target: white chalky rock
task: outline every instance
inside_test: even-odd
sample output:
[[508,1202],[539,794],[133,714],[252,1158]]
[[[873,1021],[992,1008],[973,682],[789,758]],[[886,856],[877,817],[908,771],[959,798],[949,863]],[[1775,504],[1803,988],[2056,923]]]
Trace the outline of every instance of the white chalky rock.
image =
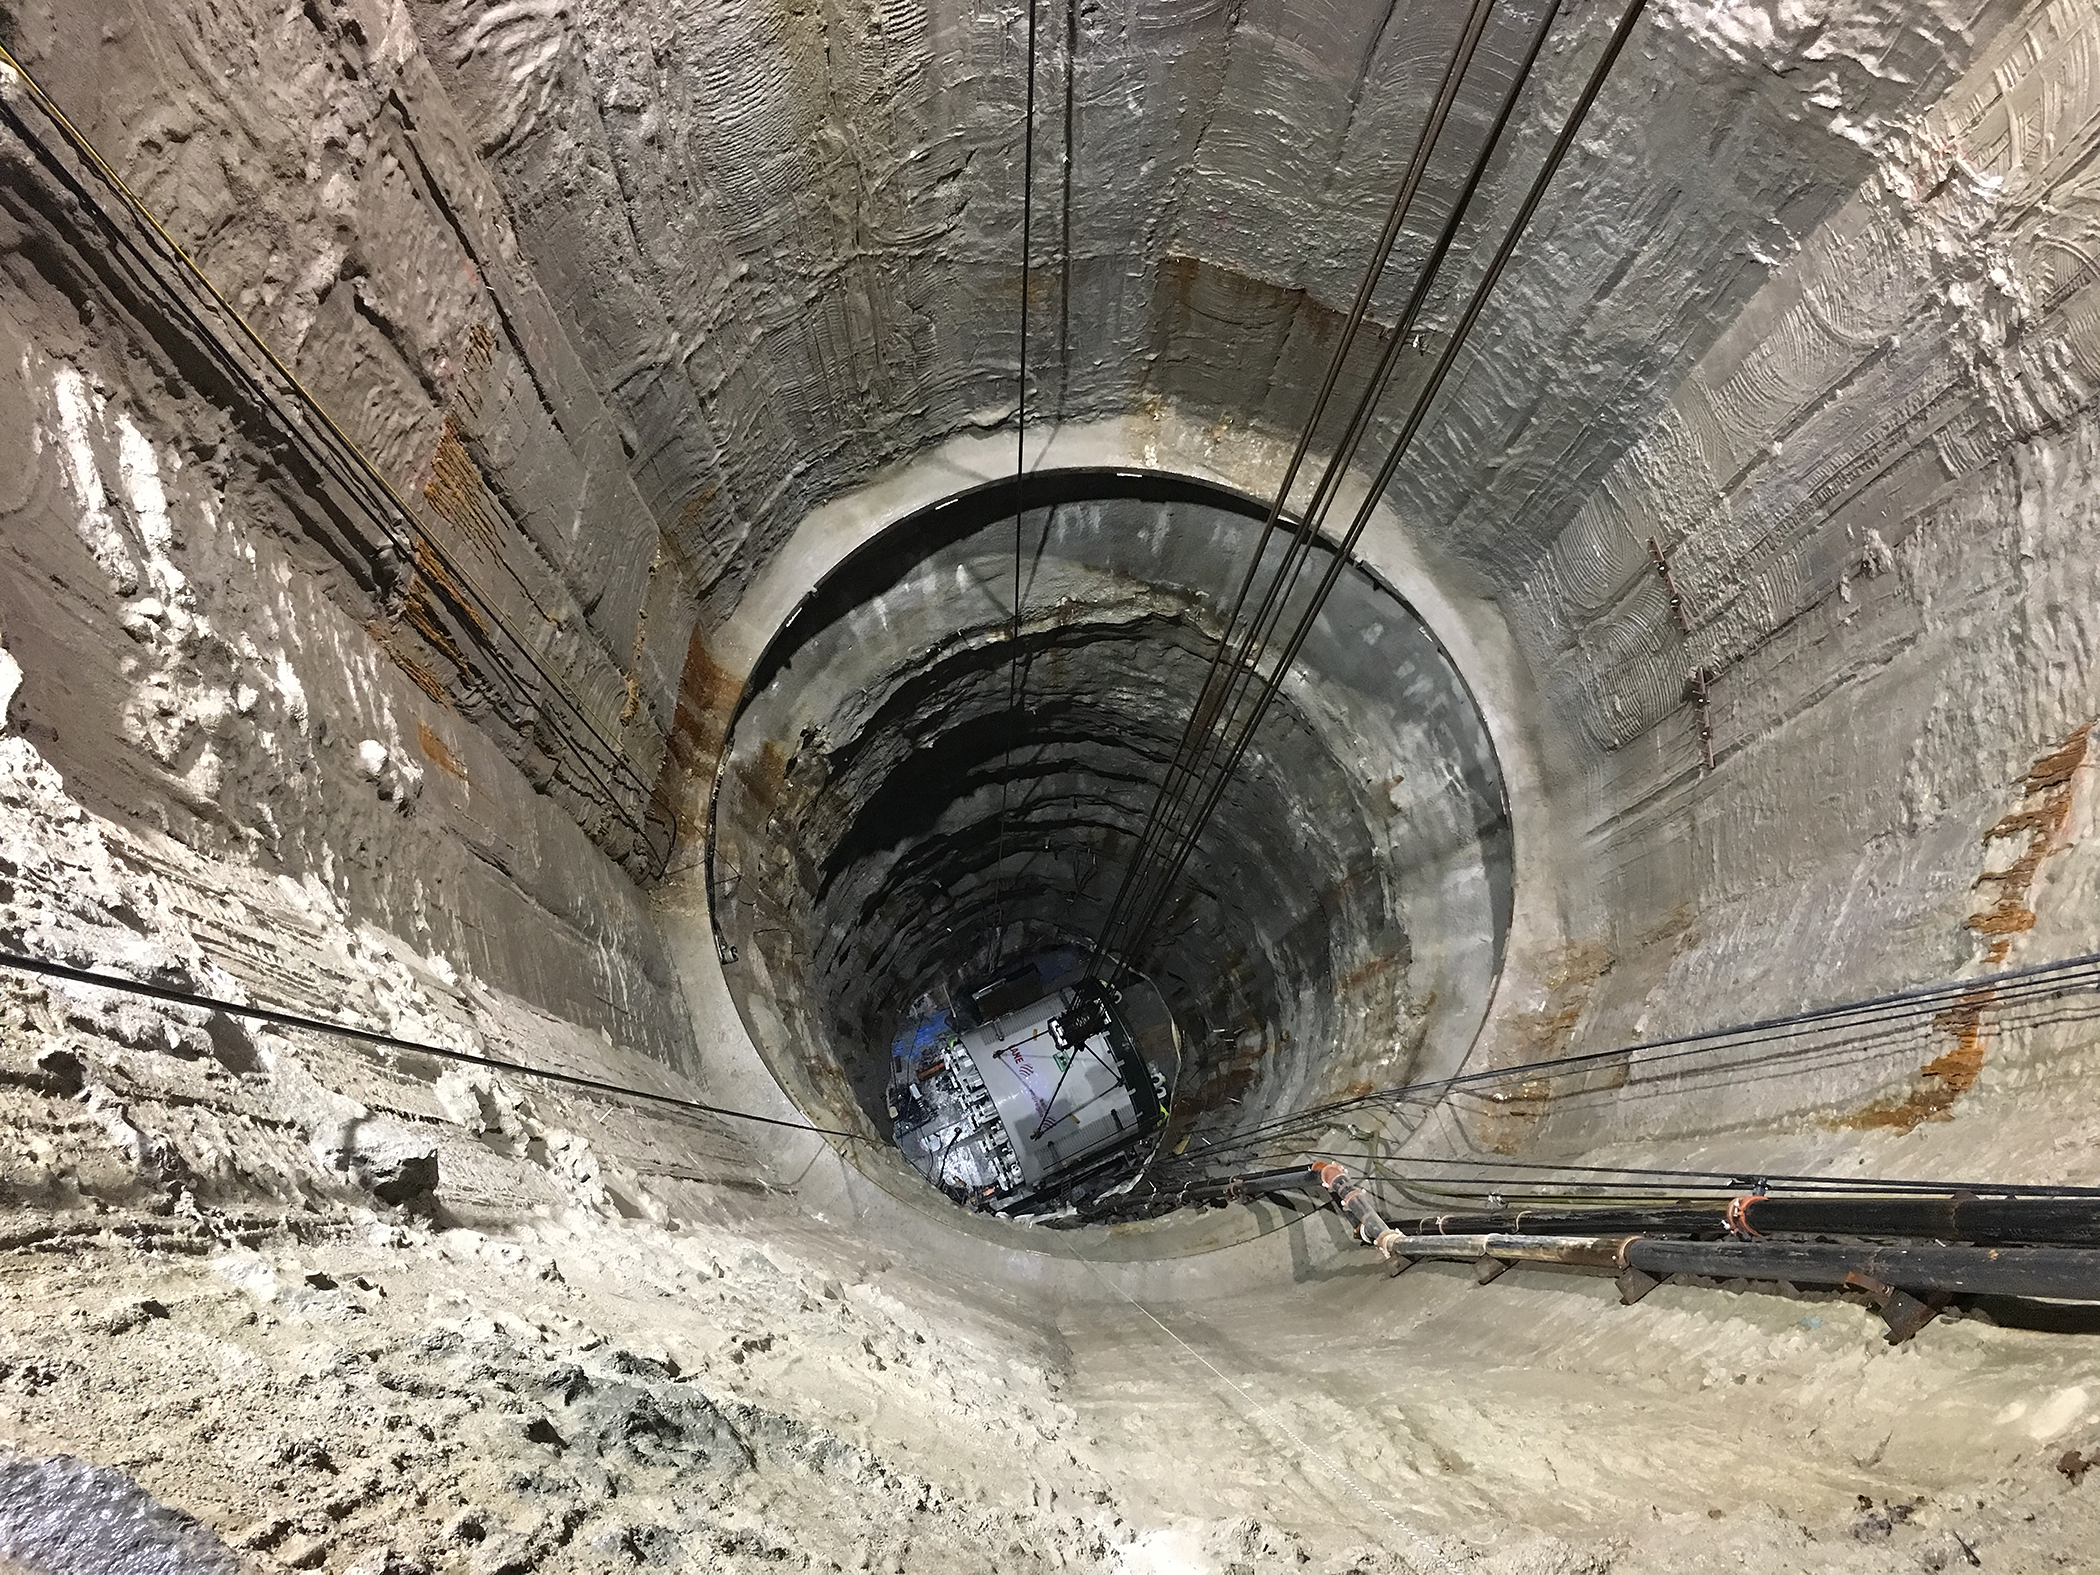
[[14,695],[18,690],[22,676],[20,666],[4,649],[0,649],[0,730],[4,730],[8,723],[8,710]]
[[388,749],[376,740],[368,739],[361,742],[358,747],[359,768],[367,778],[378,780],[388,761]]

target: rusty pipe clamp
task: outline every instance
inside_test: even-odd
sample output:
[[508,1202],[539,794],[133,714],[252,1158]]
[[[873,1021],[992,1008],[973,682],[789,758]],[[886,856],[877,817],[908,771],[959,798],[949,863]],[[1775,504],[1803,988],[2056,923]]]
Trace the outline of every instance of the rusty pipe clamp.
[[1393,1243],[1404,1234],[1389,1227],[1379,1214],[1366,1188],[1352,1179],[1344,1167],[1332,1161],[1318,1161],[1311,1166],[1312,1174],[1327,1190],[1344,1216],[1353,1225],[1360,1240],[1378,1250],[1384,1258],[1394,1257]]

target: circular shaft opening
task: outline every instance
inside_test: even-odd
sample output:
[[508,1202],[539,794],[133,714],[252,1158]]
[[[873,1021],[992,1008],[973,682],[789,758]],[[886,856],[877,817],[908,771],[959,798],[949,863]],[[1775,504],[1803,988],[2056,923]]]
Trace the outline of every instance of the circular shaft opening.
[[[1117,471],[1063,471],[987,485],[898,521],[838,565],[778,632],[746,684],[715,785],[712,891],[731,995],[772,1070],[818,1123],[868,1130],[907,1193],[1039,1210],[1066,1200],[1034,1174],[984,1190],[1000,1166],[1031,1173],[1025,1149],[956,1159],[970,1142],[947,1123],[948,1175],[925,1163],[927,1125],[973,1098],[1018,1110],[1044,1091],[1012,1062],[1017,1038],[1053,1051],[1054,1122],[1066,1115],[1071,1078],[1100,1114],[1143,1128],[1123,1143],[1132,1169],[1153,1152],[1182,1152],[1311,1103],[1404,1080],[1427,1046],[1469,1043],[1493,988],[1511,903],[1511,844],[1501,776],[1477,706],[1441,644],[1401,596],[1359,564],[1344,571],[1169,898],[1097,1010],[1072,994],[1200,690],[1229,601],[1264,525],[1260,503],[1202,482]],[[1157,1080],[1169,1093],[1164,1119],[1148,1120],[1146,1089]],[[1074,1030],[1073,1011],[1100,1016],[1102,1046]],[[985,1122],[1026,1137],[1037,1121]],[[1328,566],[1324,546],[1306,570],[1307,584]]]

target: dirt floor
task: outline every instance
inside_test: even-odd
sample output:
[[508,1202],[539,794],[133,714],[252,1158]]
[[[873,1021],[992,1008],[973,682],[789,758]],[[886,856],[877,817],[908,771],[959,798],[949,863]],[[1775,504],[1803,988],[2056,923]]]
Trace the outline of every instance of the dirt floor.
[[[746,1227],[625,1217],[613,1204],[479,1228],[336,1196],[317,1173],[302,1203],[234,1211],[174,1189],[105,1203],[90,1168],[69,1169],[64,1143],[112,1146],[87,1093],[59,1102],[19,1086],[8,1093],[17,1183],[32,1148],[65,1201],[7,1210],[0,1285],[0,1545],[28,1569],[464,1571],[480,1575],[622,1568],[1191,1572],[1473,1570],[1504,1575],[1616,1571],[2082,1569],[2100,1520],[2094,1488],[2039,1456],[1977,1498],[1868,1496],[1832,1522],[1796,1521],[1769,1504],[1651,1514],[1571,1540],[1490,1521],[1421,1546],[1374,1440],[1305,1432],[1307,1407],[1288,1415],[1138,1332],[1101,1359],[1015,1338],[995,1346],[961,1300],[904,1306],[881,1275],[844,1282],[791,1248],[758,1245]],[[1417,1429],[1455,1437],[1449,1375],[1430,1374]],[[1710,1474],[1715,1440],[1660,1435],[1646,1449]],[[1485,1374],[1473,1395],[1490,1422],[1497,1388],[1525,1383],[1507,1371]],[[1485,1457],[1460,1466],[1490,1498],[1506,1463]],[[1427,1276],[1413,1294],[1445,1300],[1476,1289]],[[1826,1312],[1872,1339],[1860,1308],[1832,1302]],[[1350,1495],[1361,1487],[1398,1514],[1390,1524]],[[1593,1407],[1571,1393],[1562,1406],[1568,1431]],[[1632,1442],[1604,1428],[1591,1442],[1602,1453]],[[1179,1404],[1146,1407],[1154,1386],[1179,1390]],[[1560,1380],[1537,1374],[1525,1413]]]

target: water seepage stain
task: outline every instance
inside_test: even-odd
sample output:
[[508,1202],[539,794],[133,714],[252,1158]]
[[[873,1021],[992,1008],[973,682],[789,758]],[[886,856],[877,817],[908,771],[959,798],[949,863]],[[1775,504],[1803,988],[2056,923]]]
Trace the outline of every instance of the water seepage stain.
[[[2007,853],[2011,860],[1999,868],[1986,868],[1973,885],[1991,899],[1963,921],[1963,927],[1986,941],[1982,964],[1993,970],[2006,964],[2018,938],[2034,928],[2033,892],[2043,858],[2067,846],[2078,770],[2088,762],[2093,722],[2087,721],[2038,758],[2022,778],[2023,798],[2019,807],[1997,820],[1981,834],[1988,866]],[[1981,986],[1933,1016],[1933,1029],[1952,1038],[1951,1045],[1919,1069],[1919,1083],[1900,1100],[1880,1100],[1836,1123],[1840,1128],[1910,1132],[1923,1122],[1950,1120],[1952,1105],[1977,1082],[1983,1066],[1995,987]]]

